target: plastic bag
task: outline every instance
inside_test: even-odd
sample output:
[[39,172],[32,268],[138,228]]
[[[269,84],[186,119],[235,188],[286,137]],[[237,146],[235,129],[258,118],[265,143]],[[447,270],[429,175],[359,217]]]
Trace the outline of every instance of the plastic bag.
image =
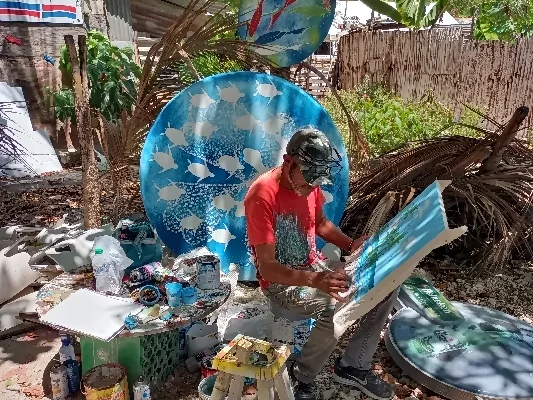
[[94,274],[96,281],[96,290],[99,292],[116,294],[120,293],[125,269],[131,265],[133,261],[127,257],[118,240],[108,235],[95,238],[90,254]]
[[263,340],[266,340],[270,335],[270,331],[274,320],[274,316],[267,305],[259,302],[251,302],[246,304],[236,304],[231,306],[219,314],[218,318],[219,336],[224,341],[231,341],[239,334]]

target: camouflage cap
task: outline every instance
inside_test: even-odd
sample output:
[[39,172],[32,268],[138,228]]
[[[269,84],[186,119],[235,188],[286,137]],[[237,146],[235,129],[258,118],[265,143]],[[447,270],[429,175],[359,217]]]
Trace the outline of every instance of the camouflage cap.
[[316,129],[310,128],[307,128],[296,131],[289,141],[286,148],[286,154],[298,157],[301,172],[306,182],[314,186],[323,185],[332,183],[331,178],[332,168],[336,167],[341,168],[341,159],[339,153],[331,144],[329,140],[324,133]]

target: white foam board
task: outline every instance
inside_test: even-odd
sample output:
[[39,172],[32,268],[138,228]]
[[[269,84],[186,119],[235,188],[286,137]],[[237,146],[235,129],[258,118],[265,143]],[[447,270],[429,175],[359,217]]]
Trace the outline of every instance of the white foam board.
[[130,313],[136,314],[142,310],[143,306],[132,302],[128,299],[107,296],[87,289],[80,289],[72,294],[41,317],[41,321],[47,324],[63,328],[69,331],[96,338],[101,340],[108,341],[112,339],[124,329],[124,320]]
[[37,298],[37,292],[33,292],[28,294],[11,301],[7,303],[0,308],[0,331],[4,331],[12,328],[22,323],[23,322],[16,318],[21,312],[30,313],[35,311],[35,302]]
[[10,299],[40,277],[39,272],[33,270],[29,265],[30,255],[27,253],[19,253],[7,258],[6,254],[9,248],[0,249],[0,304],[1,304]]
[[0,82],[0,102],[2,102],[2,110],[0,110],[0,124],[7,126],[6,132],[19,143],[17,154],[31,166],[31,170],[21,163],[13,158],[12,154],[0,153],[0,165],[4,165],[0,170],[0,175],[5,175],[17,177],[40,174],[47,172],[61,171],[62,167],[53,147],[48,134],[44,131],[34,131],[31,122],[29,114],[22,91],[21,87],[12,87],[4,82]]

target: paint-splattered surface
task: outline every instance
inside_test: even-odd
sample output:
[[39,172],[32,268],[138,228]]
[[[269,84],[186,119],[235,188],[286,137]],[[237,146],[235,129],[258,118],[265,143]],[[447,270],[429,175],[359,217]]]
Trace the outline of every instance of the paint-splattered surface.
[[151,129],[142,152],[140,167],[141,192],[147,214],[163,242],[177,255],[205,246],[220,257],[223,272],[228,272],[231,263],[240,267],[240,280],[255,280],[255,273],[247,243],[243,200],[249,186],[258,175],[281,163],[287,142],[297,129],[312,126],[324,132],[343,158],[342,171],[333,177],[333,184],[322,188],[330,199],[324,208],[326,216],[336,224],[340,220],[347,200],[348,180],[348,165],[343,141],[331,118],[318,102],[295,85],[273,76],[248,72],[239,72],[213,76],[192,85],[177,96],[165,107]]
[[404,263],[424,248],[448,228],[446,216],[443,206],[438,183],[436,182],[427,188],[399,213],[393,218],[379,231],[366,241],[360,255],[357,259],[352,284],[356,291],[352,300],[357,303],[362,297],[377,285],[396,269],[402,267]]
[[287,67],[299,63],[311,55],[320,45],[326,37],[332,24],[335,12],[335,1],[329,0],[241,0],[239,12],[239,23],[247,23],[241,27],[239,32],[240,36],[246,40],[252,41],[262,46],[255,51],[268,58],[281,67]]

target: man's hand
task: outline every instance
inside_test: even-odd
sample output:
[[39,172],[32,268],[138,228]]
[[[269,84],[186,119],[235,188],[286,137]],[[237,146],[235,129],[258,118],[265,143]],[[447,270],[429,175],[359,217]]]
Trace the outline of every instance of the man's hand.
[[366,235],[364,235],[354,240],[353,241],[350,248],[350,253],[348,254],[352,254],[361,247],[364,243],[370,236]]
[[347,301],[337,293],[342,293],[347,291],[350,283],[350,279],[343,268],[339,268],[334,271],[328,271],[318,272],[312,280],[309,286],[313,287],[322,291],[326,293],[341,303]]

